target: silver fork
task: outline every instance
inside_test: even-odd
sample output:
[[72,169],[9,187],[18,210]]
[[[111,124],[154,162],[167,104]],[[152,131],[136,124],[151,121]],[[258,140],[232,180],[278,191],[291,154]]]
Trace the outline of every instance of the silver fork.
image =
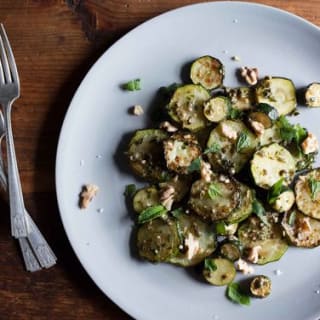
[[[41,269],[42,268],[49,268],[55,264],[57,259],[53,252],[46,241],[27,211],[25,211],[26,216],[30,231],[27,237],[23,237],[19,238],[19,242],[25,264],[27,270],[33,272]],[[7,180],[5,172],[4,163],[2,154],[1,149],[0,152],[0,183],[5,190],[7,190]],[[3,116],[0,110],[0,149],[2,140],[5,135],[5,129]]]
[[24,209],[24,203],[18,169],[15,152],[11,122],[11,110],[12,104],[20,95],[20,83],[15,61],[10,44],[7,37],[3,24],[0,24],[0,104],[2,105],[3,109],[5,123],[8,169],[8,176],[9,198],[11,222],[11,233],[14,238],[26,237],[29,231]]

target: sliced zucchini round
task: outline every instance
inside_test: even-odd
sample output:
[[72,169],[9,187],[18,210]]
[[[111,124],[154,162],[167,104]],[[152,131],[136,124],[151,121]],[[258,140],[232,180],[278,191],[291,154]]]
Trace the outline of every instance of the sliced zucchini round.
[[162,190],[166,189],[171,186],[175,190],[174,197],[174,201],[177,202],[181,201],[187,194],[189,192],[191,185],[192,182],[189,175],[180,175],[179,176],[175,176],[174,178],[164,182],[159,183],[159,187],[161,191]]
[[320,107],[320,83],[319,83],[313,82],[315,83],[311,83],[307,88],[305,92],[305,97],[306,105],[309,107]]
[[260,298],[264,298],[268,296],[271,292],[271,281],[268,277],[263,275],[259,275],[259,276],[254,277],[250,283],[250,291],[253,296]]
[[248,118],[249,122],[258,122],[262,124],[265,130],[271,127],[272,125],[272,121],[269,117],[268,115],[263,112],[258,111],[254,111],[254,112],[249,113]]
[[216,248],[216,241],[215,236],[211,227],[207,224],[195,216],[190,214],[180,213],[175,217],[175,221],[178,234],[180,239],[180,243],[176,250],[177,254],[169,258],[168,262],[179,265],[185,267],[196,265],[209,255],[213,253]]
[[295,109],[297,105],[296,95],[296,91],[295,87],[293,83],[290,79],[279,77],[267,77],[259,82],[255,90],[256,100],[259,103],[265,103],[270,105],[277,109],[279,115],[286,115],[292,113]]
[[241,251],[238,245],[232,242],[225,242],[227,243],[223,243],[220,248],[220,253],[222,256],[223,257],[231,261],[235,261],[241,258]]
[[[218,171],[231,172],[235,173],[239,172],[251,157],[255,150],[257,145],[257,138],[241,121],[227,120],[223,120],[218,126],[211,131],[207,144],[208,150],[214,146],[219,146],[219,152],[211,152],[207,153],[208,160],[212,166],[213,170]],[[244,143],[240,143],[241,138]]]
[[154,206],[160,203],[159,194],[159,193],[158,189],[154,186],[150,186],[150,187],[143,188],[137,191],[133,199],[133,207],[136,212],[139,213],[149,207]]
[[179,132],[174,134],[168,139],[163,141],[164,150],[164,154],[166,162],[168,169],[169,169],[178,173],[186,174],[188,173],[188,169],[193,160],[197,159],[201,154],[201,149],[199,144],[195,136],[190,133],[183,133]]
[[193,85],[189,84],[180,87],[176,89],[167,107],[168,109],[168,113],[171,118],[182,126],[182,128],[188,129],[192,131],[197,131],[204,128],[206,125],[207,121],[203,113],[203,106],[206,101],[210,98],[208,91],[199,85]]
[[282,220],[282,226],[291,244],[297,247],[312,248],[320,245],[320,221],[317,220],[310,217],[306,217],[302,212],[295,208],[285,213]]
[[207,182],[203,180],[198,180],[194,182],[191,188],[190,195],[189,204],[196,214],[208,221],[214,221],[226,218],[240,203],[240,188],[238,183],[234,179],[225,177],[225,176],[212,175],[211,181]]
[[127,154],[129,159],[129,163],[134,173],[143,178],[150,180],[161,181],[163,177],[167,172],[164,159],[162,143],[164,139],[168,138],[168,134],[164,131],[159,129],[146,129],[136,131],[129,144],[128,150]]
[[259,140],[259,144],[261,147],[264,146],[268,145],[272,143],[280,143],[282,140],[279,127],[275,124],[273,126],[265,130],[264,131],[258,138]]
[[274,201],[272,205],[272,208],[276,210],[278,212],[285,212],[291,209],[295,202],[295,195],[293,191],[289,189],[287,189],[280,193]]
[[220,60],[216,58],[209,56],[204,56],[195,60],[192,64],[190,72],[190,78],[194,84],[199,84],[208,90],[211,90],[221,86],[223,82],[224,76],[224,67]]
[[284,184],[287,185],[291,182],[294,176],[296,169],[295,163],[294,159],[288,150],[276,143],[266,146],[255,152],[255,153],[251,162],[251,172],[254,179],[256,185],[262,188],[267,189],[271,188],[274,184],[282,178],[284,178]]
[[252,206],[254,198],[254,194],[252,190],[244,184],[240,183],[240,203],[238,207],[233,210],[230,214],[224,221],[229,224],[235,224],[240,222],[248,218],[252,212]]
[[137,246],[139,253],[140,257],[145,259],[151,262],[162,262],[167,260],[176,253],[176,249],[179,245],[179,239],[174,221],[167,219],[157,218],[141,225],[138,230],[137,235]]
[[258,258],[256,264],[262,265],[270,262],[279,260],[283,255],[286,251],[288,247],[287,243],[283,237],[281,227],[277,224],[271,219],[268,220],[269,224],[262,223],[258,217],[252,216],[246,220],[238,230],[238,235],[241,245],[243,245],[244,253],[249,252],[255,247],[259,246],[261,247],[258,253]]
[[218,96],[211,98],[209,101],[204,104],[204,115],[209,121],[214,122],[219,122],[225,119],[226,119],[229,114],[231,107],[231,103],[229,99],[229,98],[222,96]]
[[295,185],[296,202],[298,209],[306,215],[316,219],[320,219],[320,167],[311,171],[304,175],[300,175]]
[[253,92],[251,87],[238,87],[236,88],[226,88],[226,93],[231,102],[232,107],[236,109],[241,111],[248,110],[252,108],[254,103],[254,97]]
[[222,258],[214,258],[210,259],[206,259],[207,263],[205,261],[205,265],[203,271],[203,275],[206,280],[211,284],[217,286],[223,286],[228,284],[232,282],[236,275],[236,270],[233,264],[230,260]]

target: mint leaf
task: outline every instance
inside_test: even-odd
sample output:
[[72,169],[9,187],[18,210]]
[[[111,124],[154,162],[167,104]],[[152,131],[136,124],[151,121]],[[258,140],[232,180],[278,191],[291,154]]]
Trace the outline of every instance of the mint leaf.
[[209,185],[208,194],[211,199],[215,199],[218,196],[222,196],[221,191],[218,184],[213,183]]
[[243,112],[237,109],[233,108],[231,108],[229,112],[229,118],[232,119],[232,120],[241,118],[243,116]]
[[315,180],[317,179],[312,178],[311,177],[308,181],[311,194],[312,201],[313,200],[315,200],[317,194],[320,190],[320,181]]
[[269,223],[266,216],[266,212],[262,204],[259,200],[255,198],[252,205],[252,212],[257,215],[257,216],[264,224],[269,225]]
[[182,207],[179,207],[179,208],[172,210],[171,213],[173,217],[178,218],[184,211]]
[[267,199],[268,203],[272,205],[273,204],[274,204],[278,197],[282,192],[286,190],[286,188],[283,184],[284,178],[281,178],[272,186],[268,192]]
[[219,144],[215,143],[214,142],[211,146],[204,150],[203,154],[214,153],[216,153],[220,151],[221,150],[221,146]]
[[224,222],[222,221],[220,221],[216,223],[215,226],[215,232],[220,235],[225,235],[226,233],[226,226]]
[[289,217],[288,222],[288,224],[292,227],[294,225],[296,218],[296,211],[292,211],[292,212]]
[[289,144],[289,143],[294,142],[300,149],[300,145],[303,140],[307,137],[307,131],[302,127],[298,124],[294,125],[291,124],[286,117],[282,115],[283,116],[280,116],[277,122],[277,124],[280,130],[280,134],[281,138]]
[[243,149],[248,147],[250,144],[250,139],[248,135],[244,130],[243,132],[241,132],[238,138],[236,145],[236,151],[239,152]]
[[167,209],[164,206],[160,205],[156,205],[147,208],[140,213],[138,217],[138,223],[141,224],[142,224],[157,218],[162,217],[167,213]]
[[250,305],[250,297],[242,292],[241,291],[240,285],[237,283],[230,283],[227,288],[227,296],[231,301],[244,305]]
[[217,267],[214,261],[214,259],[206,258],[204,261],[204,268],[210,271],[211,272],[213,272],[217,270]]
[[196,171],[200,171],[201,165],[201,163],[200,158],[196,158],[198,159],[193,160],[188,168],[188,173],[191,173]]
[[123,84],[122,88],[125,90],[130,91],[134,91],[141,90],[141,80],[139,79],[135,79],[133,80],[132,80],[124,84]]
[[125,188],[124,195],[127,197],[132,197],[136,192],[136,185],[134,184],[128,184]]

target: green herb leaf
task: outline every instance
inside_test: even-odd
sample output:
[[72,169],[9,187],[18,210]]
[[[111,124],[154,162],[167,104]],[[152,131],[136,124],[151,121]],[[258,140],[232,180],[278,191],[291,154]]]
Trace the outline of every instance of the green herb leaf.
[[311,177],[308,181],[311,194],[312,201],[313,199],[314,201],[317,194],[320,190],[320,181],[315,180],[317,179],[312,178]]
[[179,208],[172,210],[171,213],[173,217],[178,218],[184,211],[182,207],[179,207]]
[[193,160],[189,167],[188,168],[188,173],[191,173],[196,171],[200,171],[201,166],[201,162],[200,158],[196,158],[198,159]]
[[132,80],[126,83],[122,86],[124,90],[130,91],[134,91],[141,90],[141,80],[139,79],[136,79]]
[[128,184],[125,188],[124,196],[125,195],[127,197],[132,197],[136,192],[136,185],[134,184]]
[[266,212],[262,204],[259,200],[255,198],[253,202],[252,208],[252,212],[257,215],[257,216],[264,224],[269,225],[269,224],[268,220],[266,216]]
[[278,197],[281,193],[287,189],[283,184],[284,178],[281,178],[274,184],[268,192],[267,199],[268,203],[272,205],[273,204],[275,203]]
[[232,119],[232,120],[241,118],[243,116],[243,112],[237,109],[233,108],[231,108],[229,112],[229,118]]
[[156,205],[147,208],[140,213],[138,217],[138,223],[141,224],[163,216],[167,213],[167,209],[164,206],[160,205]]
[[307,137],[307,131],[298,124],[294,125],[291,124],[286,117],[282,115],[278,119],[277,124],[280,130],[280,135],[282,139],[288,143],[294,142],[300,150],[300,145],[303,140]]
[[204,150],[203,154],[214,153],[216,153],[220,151],[221,150],[221,146],[219,144],[215,143],[213,143],[210,147]]
[[217,270],[217,268],[216,264],[215,264],[213,259],[207,258],[204,261],[204,268],[210,271],[211,272],[213,272]]
[[292,212],[289,217],[288,222],[288,224],[292,227],[294,225],[296,218],[296,211],[292,211]]
[[236,145],[236,151],[239,152],[243,149],[249,146],[250,144],[250,140],[248,134],[244,131],[242,132],[241,132],[238,138]]
[[242,292],[241,293],[240,285],[237,283],[230,283],[227,288],[227,296],[231,301],[244,305],[250,305],[250,297]]
[[215,232],[220,235],[225,235],[226,233],[226,226],[224,222],[222,221],[220,221],[216,223],[215,226]]
[[218,196],[222,196],[221,191],[218,184],[213,183],[209,185],[208,194],[211,199],[215,199]]
[[271,120],[275,120],[279,117],[279,113],[278,113],[277,109],[276,109],[270,105],[266,103],[259,103],[256,108],[257,108],[257,110],[261,111],[266,114],[268,115],[268,116]]

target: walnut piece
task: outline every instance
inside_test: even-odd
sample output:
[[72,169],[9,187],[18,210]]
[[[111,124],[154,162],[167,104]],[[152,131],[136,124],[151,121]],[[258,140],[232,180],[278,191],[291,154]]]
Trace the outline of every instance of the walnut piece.
[[262,248],[262,247],[258,245],[256,246],[255,246],[251,248],[250,249],[248,253],[247,260],[253,263],[257,263],[259,258],[259,252]]
[[184,245],[187,249],[187,256],[190,261],[197,253],[200,249],[200,245],[199,240],[195,238],[191,232],[189,234],[188,232],[188,237],[186,237],[184,241]]
[[309,132],[307,137],[301,144],[302,150],[304,154],[309,154],[315,152],[317,152],[319,149],[319,144],[316,136],[313,134]]
[[80,194],[80,200],[79,204],[81,209],[86,209],[89,205],[92,200],[97,194],[99,190],[99,187],[93,184],[88,184],[84,186],[81,193]]
[[207,162],[203,161],[201,161],[201,170],[200,168],[201,179],[202,179],[207,182],[209,182],[211,181],[211,177],[213,173],[212,173],[211,169],[211,165]]
[[237,270],[242,272],[244,274],[252,274],[254,271],[253,267],[248,265],[244,260],[240,259],[239,259],[235,262],[235,266]]
[[174,200],[175,193],[175,189],[174,186],[170,185],[166,185],[163,189],[160,190],[160,202],[167,210],[171,210]]
[[232,127],[225,123],[222,123],[221,126],[221,131],[224,136],[229,139],[235,141],[237,139],[238,135],[237,133]]
[[144,112],[144,111],[141,105],[134,105],[132,109],[132,114],[138,116],[143,114]]
[[241,75],[244,79],[249,85],[253,85],[257,84],[258,80],[258,69],[256,68],[242,67],[241,70]]
[[169,122],[167,121],[163,121],[165,122],[161,122],[159,126],[159,128],[164,130],[168,132],[169,133],[176,132],[178,129]]
[[263,134],[265,130],[265,129],[264,125],[260,122],[249,119],[249,123],[252,128],[257,135],[259,136]]

